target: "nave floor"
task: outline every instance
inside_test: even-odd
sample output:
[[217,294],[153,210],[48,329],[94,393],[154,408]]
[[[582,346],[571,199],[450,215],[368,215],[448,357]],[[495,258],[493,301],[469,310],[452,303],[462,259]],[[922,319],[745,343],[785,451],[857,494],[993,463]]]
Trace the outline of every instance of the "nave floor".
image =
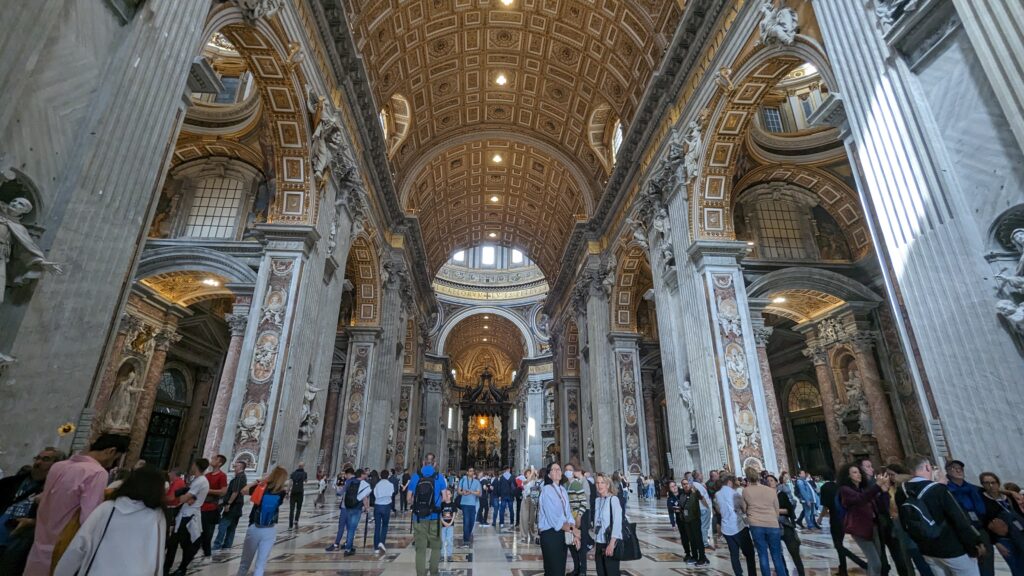
[[[331,498],[328,509],[317,511],[309,504],[313,499],[307,498],[298,530],[280,529],[265,573],[277,576],[408,576],[415,574],[415,554],[408,515],[393,517],[390,523],[386,554],[382,556],[372,552],[373,526],[368,527],[366,545],[362,547],[362,533],[356,540],[357,554],[346,559],[341,552],[325,552],[324,548],[332,543],[336,533],[338,512]],[[677,531],[670,526],[663,499],[652,502],[630,503],[627,511],[631,520],[636,522],[644,556],[642,560],[623,564],[623,574],[631,576],[699,576],[732,576],[732,571],[724,540],[716,551],[708,553],[712,566],[699,568],[683,563],[683,551]],[[461,517],[456,523],[456,549],[452,563],[441,563],[441,574],[447,576],[535,576],[543,573],[539,546],[520,544],[517,533],[506,532],[498,533],[495,528],[476,526],[473,550],[458,548],[461,538]],[[828,576],[835,574],[838,564],[828,533],[804,533],[801,551],[807,576]],[[238,528],[233,549],[215,555],[213,559],[197,560],[189,571],[190,575],[213,576],[232,576],[237,572],[247,518],[243,518]],[[592,558],[588,562],[589,575],[596,574]],[[865,573],[854,567],[850,575],[861,576]],[[849,541],[856,552],[856,545]]]

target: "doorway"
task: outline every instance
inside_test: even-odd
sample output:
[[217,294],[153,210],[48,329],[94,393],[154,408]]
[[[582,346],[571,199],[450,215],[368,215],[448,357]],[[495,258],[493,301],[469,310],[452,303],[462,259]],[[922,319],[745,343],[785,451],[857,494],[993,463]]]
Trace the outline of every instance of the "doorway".
[[821,420],[801,423],[793,421],[792,430],[796,459],[798,465],[813,475],[822,475],[831,470],[833,460],[825,422]]

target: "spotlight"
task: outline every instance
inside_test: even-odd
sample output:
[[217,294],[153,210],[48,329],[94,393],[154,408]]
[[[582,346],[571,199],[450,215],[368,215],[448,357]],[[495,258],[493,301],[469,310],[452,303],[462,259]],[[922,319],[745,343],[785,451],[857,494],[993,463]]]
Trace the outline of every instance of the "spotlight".
[[500,86],[503,86],[507,84],[508,80],[507,78],[503,73],[499,73],[495,79],[495,83]]
[[213,287],[217,287],[220,286],[220,282],[217,280],[213,278],[206,278],[201,281],[201,283],[207,286]]
[[772,303],[777,304],[781,304],[786,302],[786,298],[781,296],[772,299]]
[[495,163],[501,163],[503,160],[502,156],[499,154],[494,154],[491,160]]

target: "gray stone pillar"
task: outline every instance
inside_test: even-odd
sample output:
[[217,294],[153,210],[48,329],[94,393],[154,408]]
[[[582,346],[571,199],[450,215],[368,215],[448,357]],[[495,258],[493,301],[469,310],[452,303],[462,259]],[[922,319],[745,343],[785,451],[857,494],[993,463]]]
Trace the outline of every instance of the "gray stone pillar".
[[538,468],[542,467],[543,451],[543,441],[541,435],[541,431],[544,421],[544,390],[547,383],[538,381],[528,381],[525,405],[525,429],[522,435],[526,442],[520,452],[526,454],[527,461],[520,468],[526,465],[532,465]]
[[[1009,0],[918,3],[917,11],[896,22],[893,31],[880,24],[871,4],[841,0],[815,0],[815,12],[836,77],[841,107],[833,103],[821,113],[830,113],[845,126],[845,141],[869,220],[902,345],[909,359],[916,395],[929,418],[931,448],[938,458],[967,454],[978,469],[998,468],[1011,475],[1024,473],[1021,463],[1006,466],[1024,441],[1024,428],[1012,427],[995,436],[977,434],[976,421],[1009,422],[1019,420],[1019,385],[1024,362],[996,312],[997,288],[992,269],[985,260],[991,221],[980,221],[976,213],[995,214],[988,206],[996,202],[1018,202],[1005,194],[1007,180],[1021,161],[1021,149],[995,133],[1011,123],[1020,142],[1019,93],[1012,94],[1011,79],[1020,82],[1020,69],[1009,63],[1020,59],[1019,38],[1012,24],[1020,21],[1019,3]],[[1005,111],[1018,110],[1011,118],[985,106],[993,88]],[[971,153],[999,138],[983,163],[967,161]],[[958,41],[960,17],[972,44]],[[991,88],[978,73],[979,67],[989,72]],[[1011,38],[1015,47],[1006,51],[1000,46]],[[950,110],[966,112],[961,117],[951,116]],[[990,398],[991,402],[977,403],[978,397]]]
[[238,375],[238,370],[243,341],[248,323],[249,301],[246,301],[244,307],[236,306],[233,312],[225,317],[231,333],[228,349],[224,361],[215,401],[211,412],[203,455],[217,454],[220,450],[225,426],[234,391],[234,385]]
[[644,414],[643,423],[648,447],[647,451],[650,465],[648,470],[653,477],[661,478],[665,472],[661,468],[662,457],[666,451],[661,445],[657,430],[656,414],[660,417],[654,401],[654,371],[650,369],[641,369],[641,383]]
[[349,327],[348,359],[346,363],[345,390],[342,417],[339,468],[360,466],[364,456],[365,428],[367,419],[373,417],[367,413],[369,383],[373,381],[375,364],[374,359],[379,349],[379,341],[380,329],[375,327]]
[[[638,346],[640,335],[632,333],[614,333],[609,335],[614,356],[616,392],[613,400],[618,406],[617,414],[619,423],[622,469],[626,474],[637,475],[647,473],[650,466],[646,436],[645,415],[641,386],[640,361]],[[606,471],[610,468],[599,468]]]
[[432,452],[439,457],[442,453],[447,434],[442,434],[442,428],[440,424],[443,420],[445,429],[447,424],[447,414],[442,415],[442,410],[444,406],[442,379],[426,376],[423,381],[421,398],[422,397],[421,421],[425,424],[425,433],[422,450],[422,456]]

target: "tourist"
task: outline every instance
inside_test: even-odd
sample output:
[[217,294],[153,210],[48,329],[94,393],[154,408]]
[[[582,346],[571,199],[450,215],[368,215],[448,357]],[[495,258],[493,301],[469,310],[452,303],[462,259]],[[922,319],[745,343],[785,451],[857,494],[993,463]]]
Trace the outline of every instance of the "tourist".
[[401,468],[395,468],[391,469],[388,479],[393,484],[392,513],[397,514],[398,510],[397,505],[397,500],[402,500],[401,495],[402,493],[400,489],[400,478]]
[[668,486],[667,505],[671,525],[677,528],[684,551],[684,561],[689,563],[693,560],[694,556],[690,546],[690,538],[687,530],[686,525],[683,521],[683,512],[682,505],[683,495],[675,481],[670,481]]
[[429,452],[423,461],[423,465],[418,472],[412,475],[406,497],[410,500],[413,513],[413,525],[417,576],[427,576],[427,551],[430,550],[430,574],[437,575],[441,549],[439,518],[439,511],[442,498],[442,491],[447,488],[444,477],[437,472],[434,466],[435,455]]
[[685,562],[699,566],[706,566],[710,563],[706,556],[704,540],[702,534],[702,516],[701,511],[704,504],[704,496],[694,486],[693,482],[684,479],[681,483],[681,491],[679,499],[680,514],[677,518],[689,543],[690,554],[688,559],[684,558]]
[[593,512],[594,516],[594,538],[597,544],[595,555],[595,563],[598,576],[620,576],[620,560],[613,557],[616,543],[622,540],[622,531],[623,513],[618,499],[615,494],[615,488],[610,478],[602,473],[598,473],[595,480],[597,498]]
[[760,483],[760,473],[749,466],[745,471],[747,485],[741,492],[752,538],[757,551],[762,576],[771,576],[771,568],[773,564],[778,575],[788,575],[782,551],[782,531],[778,523],[779,503],[776,491]]
[[457,491],[460,497],[460,507],[462,512],[463,522],[463,547],[469,547],[472,543],[474,527],[477,515],[477,509],[479,505],[482,490],[480,481],[476,477],[475,469],[471,466],[467,472],[459,481]]
[[712,545],[713,549],[717,549],[721,526],[721,517],[715,506],[717,493],[721,487],[721,479],[719,471],[713,469],[709,474],[708,480],[705,484],[711,505],[711,523]]
[[219,501],[226,494],[228,483],[227,476],[221,469],[228,459],[224,455],[217,454],[210,461],[211,470],[204,475],[210,487],[206,498],[201,507],[201,519],[202,533],[200,543],[204,556],[209,557],[212,553],[212,545],[215,532],[220,520],[220,510]]
[[537,500],[539,496],[541,484],[537,477],[535,469],[532,467],[527,468],[524,474],[523,497],[523,508],[521,512],[519,529],[520,533],[520,541],[526,545],[534,541],[536,532],[535,528],[536,520]]
[[53,447],[46,447],[34,457],[31,466],[25,466],[15,474],[0,480],[0,574],[19,574],[23,572],[33,542],[38,504],[36,496],[43,491],[46,479],[53,465],[64,460],[65,456],[63,452]]
[[401,496],[407,493],[409,483],[411,479],[411,474],[406,470],[402,474],[398,492],[401,512],[404,516],[408,509],[408,503],[407,499]]
[[339,506],[340,512],[338,529],[334,543],[325,549],[330,552],[337,551],[340,546],[342,538],[346,538],[344,556],[350,556],[355,554],[354,542],[360,518],[363,512],[369,513],[369,499],[372,489],[366,479],[366,472],[362,469],[357,471],[350,468],[345,469],[346,479],[343,485],[337,490],[337,494],[341,499]]
[[522,520],[521,514],[525,480],[526,469],[524,469],[522,473],[514,478],[515,517],[515,526],[518,528]]
[[[908,550],[908,544],[916,548],[911,540],[906,537],[898,521],[898,512],[895,502],[896,481],[899,475],[903,482],[911,477],[900,464],[891,464],[880,471],[877,477],[885,476],[888,480],[887,489],[883,490],[876,499],[876,524],[879,536],[880,552],[882,563],[882,574],[889,574],[891,567],[885,551],[888,550],[896,567],[898,576],[913,576],[914,566],[911,555]],[[930,571],[924,561],[920,556],[920,564],[924,565],[924,569]]]
[[566,556],[570,541],[573,546],[580,546],[580,535],[571,512],[567,490],[561,485],[562,473],[560,465],[552,462],[544,479],[544,483],[539,500],[538,527],[545,576],[565,576]]
[[234,476],[230,482],[221,503],[222,509],[216,537],[213,546],[214,551],[230,548],[233,546],[233,541],[236,529],[243,511],[244,501],[243,490],[248,482],[245,471],[246,463],[238,459],[232,466]]
[[489,473],[485,471],[481,471],[480,482],[482,492],[479,501],[479,506],[477,522],[480,526],[489,527],[488,520],[489,511],[493,492],[492,480]]
[[[980,574],[979,563],[971,557],[978,557],[988,553],[978,530],[944,484],[933,481],[935,471],[928,457],[918,456],[910,459],[907,464],[914,476],[902,484],[896,495],[901,524],[907,528],[908,535],[914,540],[928,564],[936,575],[953,575],[976,576]],[[923,537],[913,531],[913,524],[923,519],[928,524],[934,523],[943,525],[937,537]],[[911,499],[923,504],[926,510],[904,505]]]
[[784,491],[776,476],[771,475],[767,476],[768,487],[776,489],[779,508],[779,524],[782,530],[782,539],[796,567],[798,576],[804,576],[805,572],[800,553],[800,546],[801,542],[796,531],[796,520],[795,503],[791,496]]
[[264,479],[243,487],[243,492],[251,495],[253,505],[249,517],[249,525],[246,532],[237,576],[245,576],[255,557],[255,564],[253,570],[254,576],[263,576],[265,567],[276,538],[276,526],[280,507],[286,495],[289,477],[286,469],[277,465]]
[[179,497],[187,491],[187,484],[180,468],[175,467],[168,470],[168,486],[165,493],[164,508],[165,517],[168,531],[168,540],[174,527],[175,521],[181,505]]
[[35,528],[34,541],[24,570],[27,576],[44,576],[49,574],[54,562],[59,560],[60,553],[55,553],[55,547],[62,536],[73,536],[74,526],[83,523],[103,500],[103,491],[107,483],[108,472],[127,452],[130,440],[128,436],[112,434],[102,434],[91,444],[88,451],[72,456],[66,460],[52,464],[45,481],[43,490],[39,497]]
[[590,524],[588,513],[590,506],[590,484],[582,474],[577,474],[573,464],[569,463],[563,467],[563,476],[567,481],[565,488],[569,497],[569,501],[575,524],[579,529],[581,535],[579,544],[570,550],[574,563],[573,576],[585,576],[587,572],[587,534]]
[[705,548],[715,549],[712,532],[712,500],[709,492],[703,482],[703,474],[698,471],[694,471],[694,479],[691,483],[693,489],[700,493],[700,532],[702,543]]
[[840,470],[839,495],[840,503],[845,511],[843,522],[844,533],[851,536],[861,549],[868,565],[867,572],[869,576],[880,576],[882,568],[881,556],[882,552],[876,526],[876,497],[888,488],[888,479],[880,476],[874,485],[869,485],[867,475],[860,464],[848,464]]
[[623,476],[619,471],[615,471],[612,475],[612,480],[615,484],[617,489],[617,497],[619,498],[622,509],[626,511],[628,484]]
[[505,513],[508,512],[510,529],[515,522],[515,513],[512,507],[514,496],[514,481],[511,474],[511,467],[505,467],[495,485],[494,493],[498,502],[497,512],[498,520],[498,530],[503,532],[505,525]]
[[757,576],[754,548],[749,529],[744,522],[743,515],[745,504],[740,494],[736,489],[737,483],[735,477],[730,474],[725,474],[721,479],[720,487],[715,497],[715,508],[721,519],[721,532],[725,539],[729,550],[734,576],[743,576],[743,570],[738,557],[741,551],[745,559],[749,576]]
[[390,480],[389,470],[385,469],[380,472],[380,480],[373,489],[374,505],[374,539],[373,546],[375,551],[379,550],[381,554],[386,554],[387,550],[385,546],[393,504],[394,494],[394,485]]
[[829,519],[829,530],[833,545],[837,553],[839,562],[838,576],[848,576],[847,559],[863,569],[867,569],[867,563],[844,545],[845,535],[843,528],[844,511],[839,502],[839,485],[833,479],[833,474],[828,472],[825,483],[820,487],[820,497],[822,508],[816,523],[820,526],[822,519],[827,512]]
[[308,478],[307,473],[304,469],[304,462],[299,462],[296,468],[290,475],[291,487],[289,498],[289,529],[298,528],[299,524],[299,518],[304,497],[305,484]]
[[442,499],[440,507],[441,541],[441,557],[444,561],[451,562],[454,546],[454,527],[457,509],[452,500],[451,489],[445,488],[442,492]]
[[323,471],[318,471],[316,476],[317,480],[317,496],[314,502],[314,509],[318,510],[324,508],[325,504],[327,483],[326,476]]
[[178,497],[180,508],[171,534],[167,541],[167,550],[164,562],[164,573],[167,574],[172,566],[179,546],[182,550],[182,560],[174,576],[184,576],[191,562],[199,550],[202,536],[201,508],[206,499],[209,489],[209,481],[202,473],[210,466],[210,462],[204,458],[199,458],[194,461],[190,470],[192,480],[185,493]]
[[80,574],[115,574],[126,576],[150,576],[159,573],[164,563],[165,518],[162,510],[166,475],[155,467],[147,465],[131,471],[120,486],[112,494],[112,499],[101,503],[86,520],[71,541],[54,570],[54,576],[74,576]]
[[819,528],[815,520],[815,491],[812,485],[813,480],[809,476],[806,470],[799,470],[795,485],[796,489],[795,491],[801,505],[801,511],[799,516],[796,520],[797,524],[810,530],[816,530]]
[[[959,460],[951,460],[944,466],[948,482],[946,486],[970,520],[972,525],[978,532],[986,549],[991,550],[991,544],[988,532],[981,523],[981,519],[985,512],[985,506],[981,488],[965,480],[965,464]],[[989,554],[979,555],[977,559],[981,576],[994,576],[994,554]]]
[[979,481],[984,491],[985,512],[981,519],[982,524],[988,532],[990,542],[1005,560],[1013,576],[1024,576],[1024,538],[1021,533],[1024,528],[1024,512],[1016,502],[1003,493],[999,477],[992,472],[983,472],[979,477]]

